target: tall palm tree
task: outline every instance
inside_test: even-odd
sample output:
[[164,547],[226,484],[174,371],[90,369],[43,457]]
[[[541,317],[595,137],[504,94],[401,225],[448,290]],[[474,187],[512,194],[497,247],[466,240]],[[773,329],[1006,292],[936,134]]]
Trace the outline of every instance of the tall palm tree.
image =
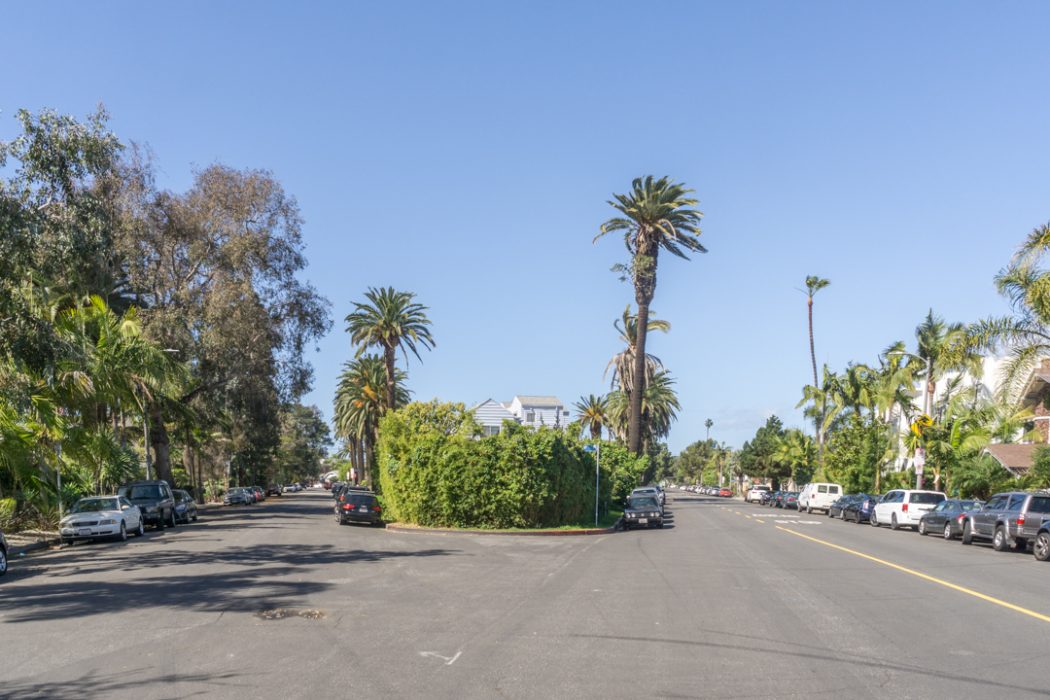
[[[407,404],[410,394],[403,384],[406,375],[400,370],[395,370],[394,404],[387,404],[386,385],[386,364],[381,356],[373,354],[368,354],[345,363],[338,382],[334,405],[334,420],[336,436],[347,441],[351,449],[351,462],[365,475],[374,476],[374,449],[376,444],[379,419],[389,409],[395,409]],[[372,477],[373,487],[378,486]]]
[[829,280],[811,275],[806,277],[805,282],[807,297],[808,329],[809,333],[809,340],[813,378],[813,384],[815,387],[818,383],[817,367],[815,356],[815,351],[813,325],[813,300],[816,293],[830,284]]
[[840,388],[841,378],[824,364],[823,369],[823,378],[820,384],[803,386],[803,396],[796,406],[798,408],[805,406],[804,415],[814,421],[818,437],[818,459],[823,468],[823,454],[819,446],[826,444],[828,435],[842,420],[845,407],[841,401],[842,392]]
[[1032,230],[1007,268],[994,277],[997,289],[1010,303],[1012,315],[986,318],[969,327],[965,347],[979,351],[1005,348],[1009,350],[1010,359],[1003,368],[1003,380],[1000,388],[1003,399],[1013,399],[1040,359],[1050,355],[1050,272],[1043,264],[1050,251],[1050,223]]
[[[626,348],[612,357],[606,367],[605,374],[612,370],[611,388],[621,390],[629,395],[636,384],[634,379],[635,363],[635,344],[637,340],[637,316],[631,312],[631,307],[628,303],[621,317],[614,322],[614,326]],[[644,372],[645,384],[659,370],[663,368],[662,362],[654,355],[646,353],[644,364]],[[650,318],[647,331],[670,332],[671,324],[667,321],[655,318]]]
[[705,439],[710,441],[710,429],[714,424],[713,419],[707,418],[704,423],[706,430],[706,434]]
[[584,429],[589,429],[593,440],[601,440],[603,427],[609,426],[608,405],[608,399],[604,396],[596,396],[592,394],[586,397],[581,396],[579,401],[574,404],[578,412],[578,417]]
[[918,355],[926,360],[929,371],[923,370],[925,385],[926,400],[925,404],[931,407],[932,413],[933,399],[938,381],[949,371],[958,370],[979,371],[981,358],[978,353],[968,348],[966,341],[967,330],[963,323],[947,323],[930,309],[927,316],[915,330],[918,347]]
[[386,377],[385,382],[386,407],[393,407],[396,403],[396,388],[397,378],[395,366],[396,352],[399,348],[404,353],[407,364],[409,350],[421,361],[418,348],[432,349],[435,345],[430,329],[431,323],[426,314],[427,307],[413,301],[415,293],[398,291],[391,287],[377,289],[369,288],[365,294],[368,303],[354,302],[355,310],[346,316],[347,330],[353,343],[359,346],[357,356],[361,356],[369,346],[378,346],[382,351]]
[[642,407],[645,384],[646,335],[648,330],[649,308],[656,289],[658,255],[661,249],[687,260],[686,252],[707,252],[699,241],[701,212],[694,208],[699,200],[689,196],[693,191],[664,177],[657,180],[650,176],[633,180],[631,192],[625,195],[615,194],[609,203],[620,215],[605,221],[594,241],[607,233],[623,232],[625,245],[632,258],[630,269],[638,311],[634,364],[634,377],[640,386],[631,394],[628,429],[630,450],[636,454],[642,454]]
[[[641,431],[643,452],[647,452],[656,441],[668,435],[671,425],[676,419],[680,406],[676,393],[673,388],[675,381],[667,370],[660,370],[653,376],[643,392]],[[613,391],[608,396],[609,416],[614,431],[622,441],[629,429],[630,399],[623,391]]]

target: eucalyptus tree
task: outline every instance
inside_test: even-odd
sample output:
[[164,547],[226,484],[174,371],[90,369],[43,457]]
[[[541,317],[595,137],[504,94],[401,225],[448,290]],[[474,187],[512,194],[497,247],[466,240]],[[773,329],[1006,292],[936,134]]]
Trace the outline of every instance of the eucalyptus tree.
[[628,427],[629,449],[636,454],[642,454],[642,408],[645,392],[646,337],[649,327],[649,307],[656,291],[658,255],[663,250],[687,260],[686,252],[707,252],[699,241],[702,213],[695,208],[699,201],[689,195],[694,191],[665,177],[658,179],[648,176],[635,179],[629,194],[615,194],[609,203],[619,214],[603,223],[594,241],[608,233],[623,232],[626,249],[632,258],[629,268],[638,308],[634,364],[634,377],[639,389],[631,393]]
[[577,416],[582,428],[590,431],[591,439],[600,440],[602,436],[602,430],[610,424],[608,398],[604,396],[596,396],[592,394],[585,397],[581,396],[579,400],[574,405],[577,410]]
[[420,360],[419,348],[432,349],[435,345],[430,329],[431,323],[426,314],[427,307],[414,301],[415,293],[386,288],[369,288],[365,294],[366,302],[354,302],[354,310],[346,316],[347,330],[353,343],[358,345],[357,355],[361,356],[367,348],[375,346],[381,349],[386,374],[385,389],[387,406],[395,406],[397,375],[395,365],[396,353],[400,349],[404,355],[407,364],[409,350]]

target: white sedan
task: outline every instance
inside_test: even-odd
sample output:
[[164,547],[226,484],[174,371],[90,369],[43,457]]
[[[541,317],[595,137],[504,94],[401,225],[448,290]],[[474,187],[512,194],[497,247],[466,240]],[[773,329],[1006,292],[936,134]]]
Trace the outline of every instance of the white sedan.
[[59,528],[62,541],[68,542],[78,539],[93,539],[107,537],[114,537],[122,541],[126,540],[130,532],[140,536],[144,535],[144,526],[139,508],[122,496],[98,496],[82,498],[76,503],[68,515],[61,520]]

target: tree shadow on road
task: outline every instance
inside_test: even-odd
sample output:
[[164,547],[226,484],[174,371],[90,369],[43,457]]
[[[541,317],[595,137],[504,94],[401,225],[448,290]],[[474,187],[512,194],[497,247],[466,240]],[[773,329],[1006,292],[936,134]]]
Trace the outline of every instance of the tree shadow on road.
[[[391,559],[463,555],[458,550],[432,549],[403,551],[344,549],[329,545],[259,545],[200,552],[178,549],[145,553],[132,547],[120,547],[81,554],[71,551],[68,561],[52,562],[44,570],[48,577],[18,585],[18,574],[32,574],[12,570],[12,580],[0,590],[0,605],[10,610],[3,618],[7,622],[61,619],[155,607],[174,607],[207,612],[250,612],[287,605],[288,601],[325,590],[328,586],[304,576],[317,567],[336,564],[371,564]],[[151,571],[154,575],[126,580],[95,580],[78,576],[96,571],[143,572]],[[184,567],[210,566],[221,566],[228,570],[211,573],[184,573]],[[77,580],[53,581],[77,575]]]
[[[92,672],[72,681],[4,681],[3,686],[3,697],[8,700],[80,698],[107,698],[119,693],[133,692],[137,695],[152,695],[153,686],[159,686],[161,697],[171,697],[178,686],[182,697],[193,695],[213,695],[237,687],[247,690],[246,684],[232,682],[242,674],[230,672],[211,674],[191,674],[157,677],[146,676],[154,669],[138,669],[134,670],[123,670],[118,673],[103,674]],[[208,688],[185,694],[185,685],[204,685]]]

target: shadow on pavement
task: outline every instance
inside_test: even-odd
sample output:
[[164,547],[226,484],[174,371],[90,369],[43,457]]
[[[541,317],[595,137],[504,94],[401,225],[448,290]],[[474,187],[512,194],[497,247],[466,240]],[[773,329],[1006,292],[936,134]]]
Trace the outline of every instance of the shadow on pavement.
[[107,698],[118,692],[140,689],[146,691],[151,685],[164,686],[169,689],[163,696],[174,696],[174,688],[183,684],[203,684],[209,686],[209,690],[200,692],[210,695],[229,691],[230,686],[244,688],[248,685],[232,682],[242,674],[228,672],[211,675],[198,674],[156,677],[143,677],[142,673],[152,673],[152,669],[123,670],[118,673],[105,674],[91,673],[75,680],[60,682],[55,681],[31,682],[5,681],[3,685],[3,697],[9,700],[21,700],[31,698]]
[[[41,571],[49,576],[28,585],[6,585],[0,589],[0,605],[11,611],[4,616],[7,622],[63,619],[139,608],[176,607],[200,611],[253,611],[283,605],[288,600],[328,589],[327,584],[309,581],[294,574],[304,574],[316,567],[334,564],[368,564],[391,559],[462,555],[458,550],[438,549],[399,551],[344,549],[328,545],[285,545],[259,544],[204,552],[182,550],[143,552],[132,547],[116,547],[101,551],[70,552],[66,560],[53,563]],[[76,580],[54,582],[54,578],[83,575],[94,570],[130,572],[154,570],[155,576],[139,576],[131,580],[112,581]],[[208,566],[243,567],[230,571],[191,574],[179,573],[180,567]],[[19,572],[10,583],[32,575],[31,570]]]

